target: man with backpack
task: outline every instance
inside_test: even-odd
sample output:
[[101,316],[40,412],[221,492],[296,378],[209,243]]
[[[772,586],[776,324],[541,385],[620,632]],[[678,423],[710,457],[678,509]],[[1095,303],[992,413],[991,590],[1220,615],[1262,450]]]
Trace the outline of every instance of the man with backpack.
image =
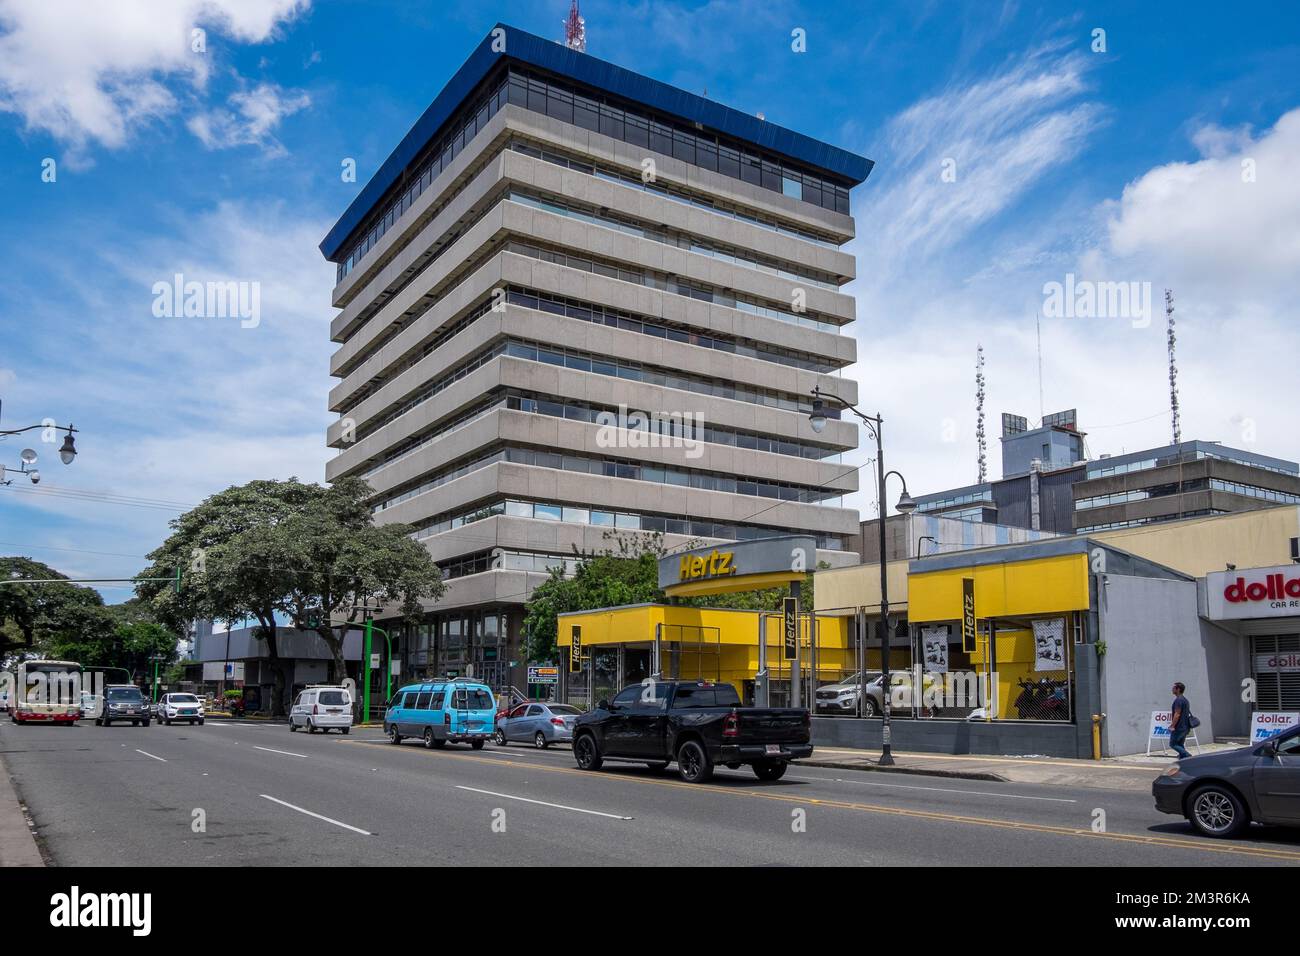
[[1174,698],[1171,708],[1170,739],[1170,746],[1176,753],[1179,760],[1184,759],[1191,756],[1184,746],[1184,742],[1194,725],[1189,703],[1184,695],[1185,685],[1181,682],[1175,682],[1172,687]]

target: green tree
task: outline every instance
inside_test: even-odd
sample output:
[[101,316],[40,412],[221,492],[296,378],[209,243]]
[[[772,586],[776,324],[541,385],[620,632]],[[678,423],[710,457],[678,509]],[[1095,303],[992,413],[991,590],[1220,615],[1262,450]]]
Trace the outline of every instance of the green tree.
[[271,712],[282,715],[285,705],[285,671],[278,655],[276,614],[288,618],[296,628],[317,632],[330,650],[332,680],[346,673],[342,650],[344,632],[363,602],[371,607],[399,605],[403,614],[420,614],[423,600],[436,600],[445,590],[439,570],[423,547],[409,537],[409,525],[373,526],[368,501],[373,491],[361,479],[344,479],[329,487],[290,481],[257,481],[219,493],[172,522],[173,534],[148,557],[155,563],[143,576],[160,578],[179,565],[185,569],[179,594],[162,582],[145,582],[136,590],[161,620],[174,626],[204,617],[232,624],[250,617],[258,622],[257,637],[265,643],[275,686]]
[[18,579],[39,580],[57,579],[52,584],[0,584],[0,658],[12,656],[16,652],[29,651],[53,655],[53,649],[74,640],[103,641],[113,632],[113,622],[99,593],[91,588],[65,583],[67,576],[45,564],[26,557],[0,557],[0,580],[13,581]]
[[373,525],[368,501],[373,492],[362,479],[350,478],[337,481],[266,535],[265,546],[284,567],[293,569],[289,576],[290,586],[276,606],[300,629],[316,631],[331,651],[334,680],[344,675],[343,641],[347,630],[362,609],[397,608],[403,616],[413,617],[423,613],[422,600],[438,600],[446,591],[439,569],[423,546],[410,537],[411,527],[404,524]]
[[269,546],[268,534],[319,495],[323,489],[291,478],[286,481],[258,480],[225,489],[169,523],[173,533],[148,556],[153,563],[140,576],[148,578],[166,578],[182,570],[182,585],[179,591],[162,580],[140,582],[136,593],[153,618],[186,637],[192,622],[201,618],[224,622],[229,626],[249,618],[258,622],[258,638],[264,642],[273,684],[272,715],[284,715],[287,675],[279,654],[276,607],[290,588],[290,569],[276,560],[279,551]]

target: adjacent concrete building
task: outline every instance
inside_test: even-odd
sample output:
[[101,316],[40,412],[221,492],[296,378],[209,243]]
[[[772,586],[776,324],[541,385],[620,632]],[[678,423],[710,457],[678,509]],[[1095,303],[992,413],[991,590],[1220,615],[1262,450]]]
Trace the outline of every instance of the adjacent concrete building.
[[1046,416],[1040,427],[1031,430],[1022,416],[1003,414],[1002,479],[917,496],[917,513],[1065,534],[1094,533],[1157,523],[1300,503],[1300,464],[1214,442],[1192,440],[1152,449],[1088,458],[1085,452],[1085,435],[1077,430],[1074,409]]
[[837,420],[815,435],[806,421],[813,386],[853,403],[857,384],[838,373],[856,359],[855,340],[842,329],[855,318],[854,300],[839,289],[855,276],[854,258],[840,248],[855,235],[847,195],[872,167],[861,157],[513,28],[499,25],[484,39],[332,228],[320,249],[337,267],[330,409],[339,415],[326,440],[339,454],[327,465],[327,480],[360,475],[373,486],[375,521],[409,523],[442,568],[449,585],[446,597],[399,637],[404,673],[474,673],[499,687],[523,685],[522,605],[550,568],[612,546],[611,537],[659,531],[668,546],[802,532],[816,536],[821,561],[851,564],[859,514],[838,502],[857,487],[857,471],[839,458],[858,443],[856,424]]

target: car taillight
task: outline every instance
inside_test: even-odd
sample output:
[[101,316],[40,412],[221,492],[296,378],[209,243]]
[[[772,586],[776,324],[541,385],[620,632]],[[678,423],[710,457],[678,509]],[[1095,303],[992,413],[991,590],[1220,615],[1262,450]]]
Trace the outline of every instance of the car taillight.
[[319,710],[319,705],[313,704],[312,711],[312,715],[318,715],[320,711]]
[[444,725],[450,726],[451,722],[451,715],[448,711],[448,713],[444,713]]
[[722,733],[722,737],[734,737],[739,735],[739,718],[735,711],[725,716]]
[[560,727],[564,726],[564,721],[560,718],[552,717],[550,720],[551,725],[560,726]]

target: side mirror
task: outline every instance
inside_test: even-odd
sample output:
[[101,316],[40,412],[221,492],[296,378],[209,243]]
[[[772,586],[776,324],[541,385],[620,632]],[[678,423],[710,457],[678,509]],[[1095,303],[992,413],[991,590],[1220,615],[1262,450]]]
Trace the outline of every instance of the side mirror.
[[613,707],[608,699],[602,699],[598,702],[597,707],[598,709],[607,710],[613,710]]

